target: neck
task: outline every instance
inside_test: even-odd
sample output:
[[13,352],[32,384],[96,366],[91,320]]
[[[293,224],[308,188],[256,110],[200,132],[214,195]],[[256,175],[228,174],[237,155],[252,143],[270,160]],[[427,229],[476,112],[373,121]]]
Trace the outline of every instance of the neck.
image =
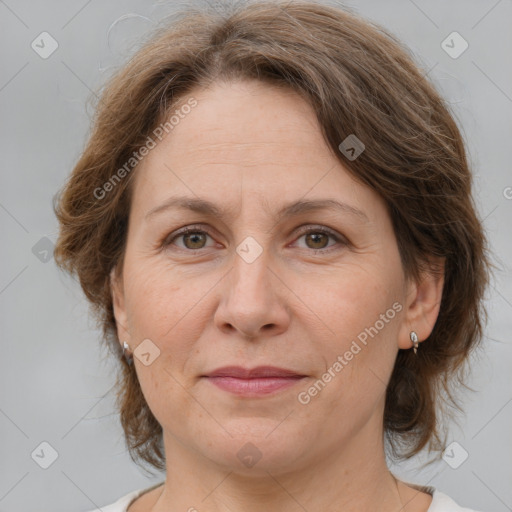
[[308,510],[318,510],[342,512],[359,512],[363,510],[406,511],[396,480],[389,471],[386,464],[382,438],[368,426],[356,437],[338,447],[331,447],[323,453],[315,453],[314,457],[305,455],[299,464],[285,470],[274,466],[268,461],[266,465],[258,463],[249,470],[241,470],[216,464],[172,439],[166,438],[167,472],[165,486],[151,512],[206,511],[255,512],[264,509],[268,511],[293,512]]

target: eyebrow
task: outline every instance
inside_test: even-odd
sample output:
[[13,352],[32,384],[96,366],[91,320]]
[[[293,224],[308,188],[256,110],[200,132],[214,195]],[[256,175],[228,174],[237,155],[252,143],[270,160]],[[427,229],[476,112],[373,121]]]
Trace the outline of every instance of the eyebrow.
[[[332,199],[319,199],[315,200],[300,200],[284,206],[276,214],[277,221],[281,221],[285,219],[307,213],[323,210],[330,210],[349,214],[356,217],[365,222],[369,222],[367,215],[362,211],[351,205]],[[152,209],[146,214],[145,219],[148,220],[158,214],[171,209],[178,209],[189,210],[197,213],[220,218],[224,218],[228,216],[233,216],[234,212],[230,209],[225,207],[220,207],[209,201],[202,199],[183,196],[181,197],[172,197],[168,199],[162,204]]]

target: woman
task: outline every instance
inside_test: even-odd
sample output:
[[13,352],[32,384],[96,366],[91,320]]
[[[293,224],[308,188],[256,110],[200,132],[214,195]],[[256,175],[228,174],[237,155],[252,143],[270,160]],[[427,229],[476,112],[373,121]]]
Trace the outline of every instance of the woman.
[[481,341],[485,311],[482,302],[490,268],[486,240],[471,197],[471,178],[460,133],[446,106],[400,45],[381,29],[339,9],[309,2],[260,2],[233,11],[228,19],[193,10],[183,11],[174,24],[158,33],[111,81],[102,96],[90,141],[54,207],[62,228],[55,255],[60,267],[76,273],[102,324],[106,340],[120,364],[118,406],[132,460],[167,471],[162,484],[131,492],[102,511],[116,512],[296,510],[442,512],[466,510],[438,490],[397,480],[387,468],[386,454],[405,459],[426,448],[440,454],[447,442],[440,421],[442,395],[460,380],[468,355]]

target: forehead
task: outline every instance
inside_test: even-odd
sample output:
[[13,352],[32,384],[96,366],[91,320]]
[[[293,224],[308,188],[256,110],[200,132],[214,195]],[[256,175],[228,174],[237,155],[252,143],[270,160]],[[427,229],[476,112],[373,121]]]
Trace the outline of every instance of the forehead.
[[178,193],[182,195],[209,197],[225,202],[234,194],[245,194],[261,198],[271,204],[282,199],[313,199],[315,194],[337,194],[363,201],[368,199],[373,192],[360,184],[345,170],[324,139],[312,107],[299,95],[293,91],[274,87],[254,81],[231,83],[217,83],[206,89],[197,88],[184,97],[181,104],[193,97],[197,105],[181,118],[169,134],[144,158],[136,172],[134,199],[136,203],[144,201],[146,211],[169,196]]
[[230,159],[235,158],[246,163],[253,157],[286,160],[316,159],[321,153],[329,150],[322,136],[312,107],[294,91],[254,81],[245,81],[230,83],[216,83],[207,88],[195,88],[183,100],[193,98],[198,103],[190,112],[183,117],[159,146],[162,150],[177,157]]

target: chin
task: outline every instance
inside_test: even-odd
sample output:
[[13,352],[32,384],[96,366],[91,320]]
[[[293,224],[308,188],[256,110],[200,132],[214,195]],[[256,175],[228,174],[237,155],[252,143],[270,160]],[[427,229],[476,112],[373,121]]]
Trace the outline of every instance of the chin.
[[221,422],[232,436],[222,429],[222,434],[218,429],[215,436],[211,432],[205,433],[201,437],[210,441],[208,446],[198,447],[211,461],[225,467],[228,471],[255,476],[268,476],[268,472],[273,473],[288,471],[296,465],[306,447],[308,442],[300,432],[305,430],[284,423],[282,419],[258,418],[249,418],[233,420],[229,422]]

